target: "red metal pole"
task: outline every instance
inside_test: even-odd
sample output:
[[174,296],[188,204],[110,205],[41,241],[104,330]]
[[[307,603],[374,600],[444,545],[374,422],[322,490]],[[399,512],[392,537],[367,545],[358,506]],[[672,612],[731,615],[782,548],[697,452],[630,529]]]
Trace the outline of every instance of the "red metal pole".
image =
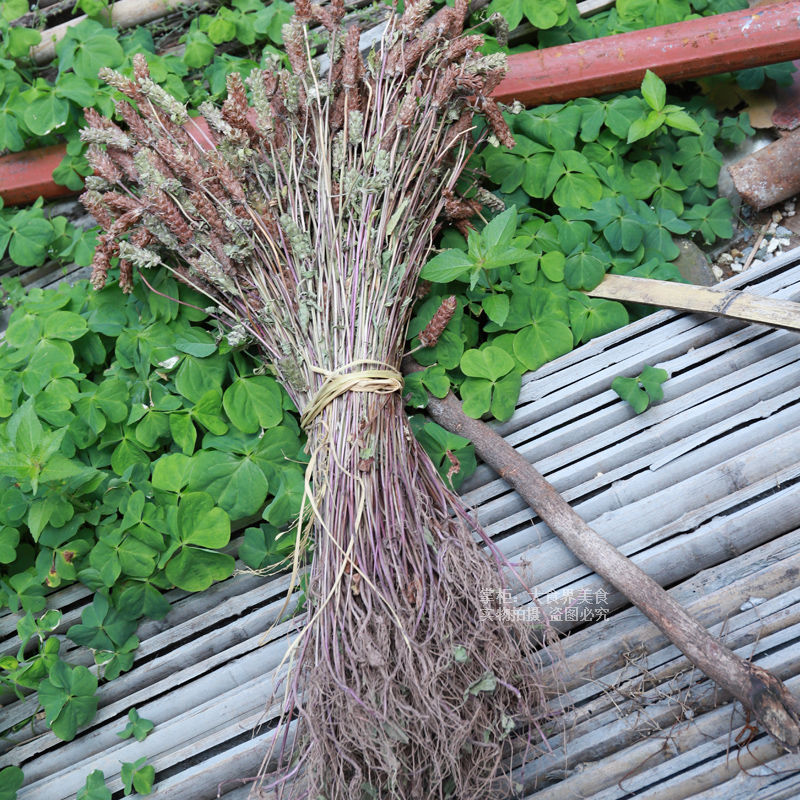
[[31,151],[24,151],[7,155],[0,158],[0,193],[5,205],[19,205],[34,202],[40,195],[49,200],[75,194],[66,187],[56,184],[52,178],[53,170],[58,167],[66,152],[66,145],[58,144]]
[[495,98],[503,102],[520,101],[528,107],[632,89],[640,86],[647,69],[652,70],[667,83],[797,59],[800,55],[800,0],[791,0],[754,9],[729,13],[515,55],[509,58],[509,71],[494,93]]

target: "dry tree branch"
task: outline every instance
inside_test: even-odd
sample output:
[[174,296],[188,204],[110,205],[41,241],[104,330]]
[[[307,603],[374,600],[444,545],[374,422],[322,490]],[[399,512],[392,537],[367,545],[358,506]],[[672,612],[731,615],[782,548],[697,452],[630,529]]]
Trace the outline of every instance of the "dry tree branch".
[[[459,402],[451,392],[443,400],[430,396],[427,410],[433,420],[449,431],[469,439],[474,443],[477,454],[505,480],[580,560],[627,597],[702,672],[743,704],[778,743],[791,752],[800,753],[800,705],[782,681],[766,670],[738,656],[718,642],[654,580],[583,521],[551,484],[517,451],[483,422],[466,417]],[[423,371],[423,367],[406,358],[403,364],[404,373]]]

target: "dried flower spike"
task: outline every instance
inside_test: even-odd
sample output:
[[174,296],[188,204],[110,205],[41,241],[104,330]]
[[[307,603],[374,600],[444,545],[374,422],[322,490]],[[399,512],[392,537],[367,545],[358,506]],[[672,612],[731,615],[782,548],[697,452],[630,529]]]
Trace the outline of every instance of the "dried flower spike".
[[436,345],[441,335],[449,323],[453,316],[457,307],[457,300],[455,296],[451,296],[442,300],[441,304],[431,320],[419,335],[420,344],[425,347],[432,347]]

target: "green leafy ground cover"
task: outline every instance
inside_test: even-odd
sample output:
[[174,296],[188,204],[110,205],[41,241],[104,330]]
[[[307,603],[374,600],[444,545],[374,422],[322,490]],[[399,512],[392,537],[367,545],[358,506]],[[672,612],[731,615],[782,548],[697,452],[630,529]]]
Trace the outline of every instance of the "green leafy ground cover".
[[631,92],[604,99],[586,98],[559,105],[547,105],[507,116],[517,143],[513,149],[489,143],[476,159],[508,208],[465,238],[452,229],[442,239],[443,248],[423,269],[422,277],[432,282],[431,294],[419,307],[408,334],[412,348],[420,345],[417,337],[447,295],[457,296],[458,309],[436,346],[417,350],[415,356],[422,365],[436,365],[413,377],[411,405],[423,409],[428,401],[424,387],[438,395],[448,381],[459,388],[466,414],[477,418],[487,413],[504,422],[513,415],[524,372],[535,370],[592,338],[616,329],[652,309],[587,297],[583,290],[595,289],[607,272],[667,280],[683,281],[672,261],[681,253],[672,236],[693,236],[707,244],[732,236],[732,209],[727,199],[716,196],[723,149],[753,132],[744,115],[719,122],[712,107],[699,96],[684,107],[668,100],[665,84],[649,71],[640,92]]
[[105,681],[130,668],[138,641],[135,633],[140,617],[164,618],[170,607],[162,592],[173,587],[196,592],[232,574],[235,560],[230,553],[231,521],[258,514],[264,520],[246,531],[237,555],[254,570],[276,565],[292,550],[291,532],[280,538],[277,531],[297,515],[305,457],[292,402],[256,359],[231,347],[209,324],[201,296],[163,276],[150,293],[141,284],[127,297],[114,285],[95,293],[86,282],[26,294],[13,285],[9,301],[15,306],[0,354],[0,605],[25,614],[17,626],[22,645],[16,658],[4,658],[1,680],[10,691],[38,690],[48,723],[59,738],[68,739],[94,715],[97,680],[85,667],[72,667],[59,659],[59,639],[48,635],[61,621],[58,610],[45,611],[47,590],[78,581],[97,592],[78,623],[67,630],[67,638],[92,650]]
[[[66,636],[93,651],[100,681],[112,679],[133,664],[138,620],[167,614],[166,589],[200,590],[232,573],[234,553],[251,569],[274,566],[291,554],[295,538],[287,530],[298,510],[303,484],[303,438],[291,403],[251,350],[232,348],[203,310],[204,299],[162,275],[151,292],[138,280],[130,297],[112,285],[96,294],[85,283],[25,295],[18,283],[6,282],[7,302],[15,309],[0,355],[0,605],[22,612],[19,653],[0,660],[0,678],[9,693],[37,690],[48,723],[59,737],[68,739],[95,714],[97,677],[59,658],[58,611],[46,609],[49,590],[79,581],[94,591],[94,599]],[[508,419],[514,410],[524,374],[651,309],[589,298],[581,291],[596,286],[608,271],[677,281],[675,234],[710,243],[731,234],[731,208],[715,192],[724,149],[753,133],[744,114],[720,118],[703,97],[668,97],[666,86],[650,74],[640,92],[545,106],[508,117],[518,144],[511,150],[490,142],[472,161],[507,210],[488,214],[466,238],[449,228],[424,272],[432,290],[419,303],[409,333],[409,350],[445,296],[457,296],[457,311],[436,346],[414,351],[427,370],[408,378],[405,389],[411,409],[425,408],[428,391],[440,397],[456,387],[469,415]],[[79,135],[85,105],[111,115],[115,93],[97,82],[98,66],[113,66],[130,75],[132,54],[145,51],[154,79],[193,108],[208,96],[221,99],[229,72],[248,73],[281,51],[281,27],[291,12],[288,3],[244,0],[190,21],[183,55],[156,55],[153,37],[145,28],[121,36],[94,19],[81,23],[60,43],[49,78],[32,68],[25,55],[41,34],[8,25],[28,4],[9,0],[0,23],[0,149],[15,151],[66,140],[69,154],[53,177],[74,189],[88,172]],[[495,0],[487,11],[539,26],[538,35],[515,50],[565,43],[745,7],[743,0],[619,0],[615,9],[581,21],[572,0]],[[0,209],[0,253],[24,268],[51,259],[89,263],[95,234],[78,232],[63,218],[46,219],[41,201],[26,209]],[[457,488],[476,466],[473,445],[416,415],[410,424],[443,476]],[[644,373],[614,386],[636,408],[658,399],[663,376]],[[766,79],[786,82],[789,69],[780,65],[718,78],[756,89]],[[144,763],[126,765],[126,790],[146,790],[153,779]],[[0,800],[14,797],[22,774],[13,767],[0,772]],[[230,546],[231,522],[260,514],[260,523],[247,529],[237,551]],[[102,773],[94,772],[82,792],[86,798],[110,797]],[[105,0],[81,0],[80,10],[96,16]],[[234,43],[247,50],[245,55],[220,54],[218,46]],[[147,735],[138,717],[130,719],[131,736]],[[502,50],[490,37],[485,52]]]

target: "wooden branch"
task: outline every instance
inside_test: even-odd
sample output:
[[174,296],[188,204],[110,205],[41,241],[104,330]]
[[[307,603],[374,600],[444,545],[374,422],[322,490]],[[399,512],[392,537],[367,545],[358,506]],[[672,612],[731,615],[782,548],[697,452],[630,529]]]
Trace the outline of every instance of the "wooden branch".
[[41,20],[45,21],[51,17],[72,9],[76,4],[77,0],[56,0],[50,3],[46,9],[44,3],[40,2],[38,7],[17,18],[9,23],[9,27],[35,27],[37,23]]
[[677,310],[697,312],[795,331],[800,330],[800,303],[761,296],[736,290],[721,290],[707,287],[619,275],[608,274],[596,288],[586,293],[590,296],[613,300],[643,303]]
[[[148,23],[166,16],[184,6],[192,6],[195,0],[119,0],[110,7],[110,24],[120,29],[124,29]],[[68,29],[84,21],[88,17],[80,16],[42,32],[42,40],[40,44],[31,48],[31,57],[35,64],[40,66],[49,62],[55,57],[55,44],[65,36]]]
[[[780,680],[764,669],[744,660],[719,643],[658,584],[584,522],[555,489],[528,461],[483,422],[466,417],[460,403],[451,392],[443,400],[430,396],[427,411],[433,420],[449,431],[472,440],[478,455],[504,479],[582,562],[622,593],[681,650],[698,669],[741,702],[780,745],[794,753],[800,753],[800,704]],[[406,357],[402,370],[407,374],[425,369]]]

